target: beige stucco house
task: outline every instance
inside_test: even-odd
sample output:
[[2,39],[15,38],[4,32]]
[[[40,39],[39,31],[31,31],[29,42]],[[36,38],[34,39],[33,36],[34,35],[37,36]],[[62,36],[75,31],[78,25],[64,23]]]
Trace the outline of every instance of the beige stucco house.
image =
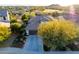
[[6,10],[0,10],[0,25],[6,25],[4,26],[10,27],[10,23],[9,12]]

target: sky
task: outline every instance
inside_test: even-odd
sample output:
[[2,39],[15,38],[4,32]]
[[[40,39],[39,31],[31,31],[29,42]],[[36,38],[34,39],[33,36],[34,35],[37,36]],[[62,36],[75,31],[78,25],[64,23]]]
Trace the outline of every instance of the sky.
[[61,4],[59,5],[65,6],[75,4],[79,4],[79,0],[0,0],[0,6],[2,6],[6,5],[4,6],[9,5],[13,5],[13,6],[17,5],[30,6],[47,6],[53,4]]
[[[38,5],[38,4],[43,5],[48,5],[55,4],[59,4],[63,6],[65,6],[75,4],[79,4],[79,0],[28,0],[28,2],[29,4]],[[29,2],[32,1],[34,2]],[[35,4],[35,2],[36,2],[36,3]]]

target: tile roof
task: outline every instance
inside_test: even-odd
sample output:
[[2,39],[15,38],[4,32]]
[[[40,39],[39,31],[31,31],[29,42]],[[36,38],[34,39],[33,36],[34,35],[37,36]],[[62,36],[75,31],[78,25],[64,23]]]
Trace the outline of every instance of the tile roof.
[[7,16],[7,10],[0,10],[0,16]]

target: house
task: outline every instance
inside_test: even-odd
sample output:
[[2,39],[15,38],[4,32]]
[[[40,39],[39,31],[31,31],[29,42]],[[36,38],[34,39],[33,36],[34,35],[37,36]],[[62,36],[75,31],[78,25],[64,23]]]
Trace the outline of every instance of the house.
[[10,23],[9,12],[6,10],[0,10],[0,25],[6,25],[4,26],[10,27]]
[[42,12],[49,14],[48,13],[58,12],[57,13],[61,14],[65,11],[56,10],[50,9],[46,9]]

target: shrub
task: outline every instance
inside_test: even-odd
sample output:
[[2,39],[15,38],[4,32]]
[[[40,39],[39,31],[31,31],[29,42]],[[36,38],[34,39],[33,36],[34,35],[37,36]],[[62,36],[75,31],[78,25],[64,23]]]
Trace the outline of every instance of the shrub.
[[0,41],[3,41],[8,39],[11,33],[10,29],[7,27],[3,25],[0,25]]
[[16,15],[12,13],[8,14],[10,15],[10,21],[16,19],[17,19]]
[[30,17],[32,17],[36,16],[35,13],[36,12],[31,12],[30,15]]
[[22,21],[26,23],[27,23],[30,18],[30,16],[29,12],[26,12],[22,17]]
[[59,15],[59,13],[57,12],[53,12],[52,15],[54,17],[58,17]]
[[17,19],[14,19],[10,20],[10,23],[16,23],[17,21]]
[[21,24],[17,22],[15,23],[11,23],[11,29],[13,33],[19,33],[20,29],[22,25],[23,24]]
[[43,39],[44,43],[48,48],[49,46],[51,50],[63,50],[65,48],[66,50],[67,47],[65,46],[75,41],[78,36],[79,33],[77,28],[79,27],[75,26],[75,24],[67,20],[52,20],[54,21],[50,21],[43,23],[40,24],[38,30],[38,35],[40,35]]
[[21,17],[23,18],[21,18],[23,22],[27,24],[30,18],[35,16],[35,12],[27,12]]

